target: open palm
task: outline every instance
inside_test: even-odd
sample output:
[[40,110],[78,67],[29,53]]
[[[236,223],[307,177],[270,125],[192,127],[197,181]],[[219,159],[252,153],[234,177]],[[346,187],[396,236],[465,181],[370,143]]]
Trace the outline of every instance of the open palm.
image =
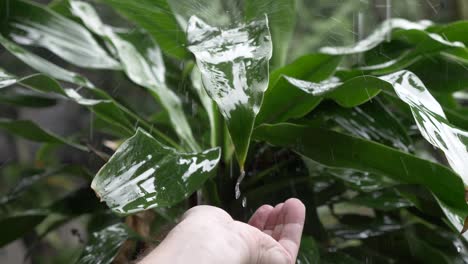
[[305,218],[305,207],[298,199],[290,199],[285,202],[279,204],[274,207],[268,205],[264,205],[257,209],[249,221],[249,225],[254,227],[263,232],[258,234],[262,242],[262,247],[259,252],[257,261],[253,263],[264,264],[273,264],[294,263],[297,256]]

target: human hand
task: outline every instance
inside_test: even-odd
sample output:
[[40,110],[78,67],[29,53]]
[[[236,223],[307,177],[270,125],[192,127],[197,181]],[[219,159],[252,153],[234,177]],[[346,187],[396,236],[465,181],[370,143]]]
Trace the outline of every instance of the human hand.
[[197,206],[187,211],[182,220],[168,235],[164,241],[152,252],[140,262],[141,264],[158,263],[191,263],[256,264],[290,264],[295,263],[300,243],[305,217],[305,207],[298,199],[290,199],[275,206],[264,205],[257,209],[247,224],[233,220],[231,216],[221,209],[210,206]]

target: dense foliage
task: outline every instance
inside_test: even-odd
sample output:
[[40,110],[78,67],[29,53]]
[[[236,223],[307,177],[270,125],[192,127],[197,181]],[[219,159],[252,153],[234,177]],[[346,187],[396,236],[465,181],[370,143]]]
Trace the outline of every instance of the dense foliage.
[[[156,242],[187,208],[202,203],[223,207],[237,219],[244,220],[262,203],[274,204],[292,196],[300,198],[307,206],[307,219],[298,263],[464,263],[468,261],[467,234],[460,236],[468,211],[464,188],[468,181],[468,110],[466,106],[468,82],[468,20],[442,25],[426,21],[413,22],[398,18],[386,20],[371,34],[351,46],[321,48],[318,53],[304,54],[292,62],[288,57],[296,21],[296,7],[291,0],[244,0],[237,12],[221,12],[227,8],[217,1],[101,0],[102,4],[116,11],[127,20],[127,28],[109,25],[91,3],[76,0],[58,1],[53,6],[44,6],[25,0],[0,1],[0,44],[24,65],[25,69],[0,69],[0,103],[16,107],[47,108],[62,100],[72,102],[92,112],[93,141],[80,131],[72,135],[57,135],[28,120],[16,120],[0,117],[0,129],[15,136],[41,143],[33,165],[20,169],[9,166],[0,169],[9,188],[0,199],[0,247],[32,233],[35,243],[72,219],[80,218],[89,231],[88,242],[76,259],[77,263],[106,263],[128,261]],[[125,98],[115,98],[111,90],[77,72],[78,68],[102,75],[116,71],[120,72],[153,99],[157,110],[149,115],[131,107]],[[56,162],[62,148],[99,157],[98,166]],[[14,175],[14,184],[5,175]],[[50,54],[61,64],[52,62]]]

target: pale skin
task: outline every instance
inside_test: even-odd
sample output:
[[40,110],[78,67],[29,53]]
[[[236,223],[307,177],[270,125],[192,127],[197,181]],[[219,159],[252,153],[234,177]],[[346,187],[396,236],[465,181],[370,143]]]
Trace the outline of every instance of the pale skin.
[[292,198],[273,207],[269,205],[263,205],[254,213],[248,223],[236,221],[227,213],[221,209],[210,206],[197,206],[187,211],[184,215],[181,222],[173,229],[158,247],[142,260],[139,264],[168,263],[179,264],[183,263],[226,264],[293,264],[296,260],[305,219],[305,208],[300,200]]

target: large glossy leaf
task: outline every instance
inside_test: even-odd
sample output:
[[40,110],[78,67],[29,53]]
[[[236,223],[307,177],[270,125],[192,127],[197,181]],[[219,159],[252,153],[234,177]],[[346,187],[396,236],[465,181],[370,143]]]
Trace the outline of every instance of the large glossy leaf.
[[93,87],[89,80],[80,75],[62,68],[30,52],[9,40],[0,33],[0,43],[10,52],[19,59],[28,65],[32,68],[40,72],[62,81],[64,81],[82,86]]
[[166,0],[141,0],[137,1],[119,0],[101,0],[111,6],[126,17],[131,21],[148,31],[161,47],[164,52],[178,58],[183,58],[187,57],[188,53],[185,47],[186,41],[186,37],[184,32],[177,23],[176,18]]
[[424,80],[426,85],[431,91],[435,91],[439,93],[452,93],[458,91],[463,90],[468,88],[468,77],[466,65],[446,56],[433,56],[419,61],[407,68],[416,74],[420,79]]
[[136,31],[128,33],[115,33],[112,28],[103,24],[96,12],[91,5],[85,2],[77,1],[71,1],[72,13],[76,15],[90,28],[97,34],[109,40],[115,48],[127,75],[131,80],[139,85],[146,87],[150,92],[160,103],[168,113],[172,126],[183,141],[189,146],[191,150],[199,150],[199,147],[194,138],[190,127],[183,111],[181,99],[172,91],[168,88],[165,78],[165,68],[164,63],[160,49],[153,40],[143,33]]
[[321,111],[315,111],[311,118],[315,122],[322,122],[323,125],[330,123],[331,127],[336,126],[341,129],[356,136],[382,143],[407,152],[413,148],[412,141],[404,128],[397,119],[381,101],[377,99],[362,105],[349,109],[338,107],[329,107],[325,108]]
[[33,230],[33,228],[43,221],[47,215],[47,211],[34,210],[11,214],[2,214],[0,217],[0,230],[2,234],[0,237],[0,248],[15,240],[21,237],[27,233]]
[[19,44],[39,46],[50,50],[63,59],[70,63],[83,67],[92,68],[115,69],[121,68],[119,63],[111,57],[106,52],[83,26],[48,9],[38,4],[27,1],[19,0],[9,0],[7,17],[1,19],[5,19],[6,23],[2,24],[1,30],[3,35],[9,37]]
[[304,104],[306,107],[309,103],[309,109],[313,109],[324,98],[332,99],[342,107],[354,107],[362,104],[370,100],[381,92],[382,89],[391,89],[390,85],[376,77],[370,76],[361,76],[353,78],[345,82],[341,82],[339,78],[335,77],[332,77],[328,79],[317,83],[305,81],[286,76],[283,76],[290,85],[290,89],[298,89],[302,91],[303,98],[308,97],[308,99]]
[[92,187],[100,198],[114,211],[121,214],[129,214],[155,207],[164,207],[173,205],[187,197],[201,187],[204,182],[211,177],[220,158],[220,150],[216,148],[199,153],[179,153],[174,149],[164,146],[146,132],[138,130],[136,134],[121,145],[105,166],[100,169],[92,183]]
[[319,50],[323,53],[337,55],[354,54],[368,51],[376,47],[387,39],[389,33],[394,40],[400,40],[415,45],[419,53],[436,50],[446,47],[447,48],[465,48],[464,44],[460,42],[452,42],[445,40],[442,36],[435,33],[430,33],[425,31],[432,23],[428,21],[411,22],[407,20],[398,18],[385,21],[368,37],[351,46],[345,47],[324,47]]
[[402,197],[396,192],[392,189],[386,189],[388,190],[378,191],[371,193],[359,195],[355,197],[350,200],[351,203],[369,207],[380,210],[387,211],[413,206],[413,204],[408,200]]
[[240,166],[242,170],[250,142],[250,138],[255,120],[262,102],[263,95],[268,85],[268,62],[272,54],[272,43],[266,19],[255,21],[229,29],[222,29],[210,26],[195,16],[190,19],[188,27],[189,50],[194,53],[197,60],[197,64],[202,74],[203,83],[208,94],[217,104],[227,124],[235,149]]
[[285,63],[290,41],[291,41],[295,26],[296,18],[296,0],[244,0],[245,16],[247,21],[255,19],[262,19],[266,15],[268,16],[269,24],[273,45],[273,55],[270,64],[273,68],[282,67]]
[[216,105],[206,92],[203,86],[202,80],[201,73],[195,65],[191,75],[192,86],[196,91],[200,100],[202,105],[207,113],[210,125],[210,139],[211,147],[216,147],[218,142],[217,136],[218,130],[222,129],[220,127],[222,124],[217,123],[217,110]]
[[84,249],[77,263],[78,264],[92,264],[97,263],[104,264],[108,264],[112,263],[114,259],[117,255],[120,248],[126,240],[131,239],[137,239],[138,237],[129,227],[122,223],[120,223],[113,225],[109,226],[97,232],[92,233],[90,240]]
[[50,107],[56,105],[57,100],[50,98],[41,96],[24,94],[14,93],[8,93],[10,94],[0,95],[0,104],[12,105],[13,106],[24,107],[41,108]]
[[329,78],[335,71],[341,61],[341,57],[321,54],[311,54],[299,58],[290,64],[283,67],[272,72],[270,76],[269,87],[266,92],[260,111],[256,119],[256,124],[281,122],[291,118],[298,118],[303,116],[311,110],[319,101],[315,98],[308,96],[301,90],[293,88],[282,76],[285,75],[295,78],[315,82],[319,82]]
[[[80,75],[62,68],[24,49],[10,41],[4,38],[0,34],[0,43],[10,52],[26,64],[45,75],[33,75],[21,79],[15,78],[17,80],[22,80],[18,83],[26,87],[39,91],[48,93],[50,92],[65,96],[81,105],[87,106],[103,120],[112,124],[112,127],[119,127],[122,133],[124,133],[128,136],[132,135],[137,124],[151,131],[151,133],[164,142],[172,146],[179,146],[173,140],[155,128],[150,126],[147,122],[116,101],[104,91],[95,87],[89,80]],[[50,78],[49,76],[59,80],[86,87],[95,96],[92,98],[86,98],[80,95],[76,90],[70,89],[64,89],[58,84],[56,80]]]
[[350,168],[344,168],[328,166],[317,162],[306,157],[303,157],[303,160],[309,171],[310,176],[323,176],[332,177],[341,180],[348,186],[353,189],[358,190],[362,192],[372,192],[387,188],[398,184],[398,182],[390,178],[380,174],[368,172]]
[[73,101],[76,103],[87,107],[105,120],[118,126],[130,136],[133,132],[133,125],[129,118],[125,115],[112,99],[104,99],[86,98],[79,94],[76,90],[69,88],[62,88],[57,81],[45,75],[39,74],[34,74],[22,78],[14,77],[15,82],[9,84],[11,85],[15,83],[32,90],[44,93],[51,93],[65,99]]
[[[452,168],[463,178],[465,183],[468,183],[468,163],[465,162],[468,160],[468,132],[459,129],[450,124],[445,116],[443,109],[426,88],[420,79],[414,74],[408,71],[401,71],[395,73],[379,77],[357,77],[343,83],[331,80],[326,82],[318,83],[313,83],[286,77],[290,83],[314,96],[323,95],[332,99],[342,106],[354,106],[358,103],[370,99],[369,95],[378,93],[380,89],[394,90],[399,98],[408,105],[409,105],[422,136],[430,143],[444,152]],[[367,95],[349,91],[352,89],[362,89],[369,80],[372,80],[372,88],[374,90]]]
[[3,118],[0,118],[0,128],[5,130],[12,134],[34,141],[38,142],[57,143],[69,145],[73,147],[83,151],[87,151],[87,147],[81,145],[73,142],[67,139],[63,138],[43,129],[34,123],[30,121],[26,120],[11,120]]
[[426,88],[420,79],[412,73],[407,71],[402,71],[390,75],[379,77],[383,80],[391,84],[399,98],[406,103],[410,107],[419,130],[424,138],[430,143],[444,152],[450,165],[462,178],[466,185],[468,182],[468,149],[468,132],[459,129],[450,124],[446,118],[443,109]]
[[290,124],[279,124],[277,125],[262,125],[255,130],[254,137],[279,146],[290,147],[299,153],[328,166],[350,168],[380,174],[399,182],[413,184],[419,184],[431,190],[441,203],[452,212],[464,219],[468,214],[468,207],[464,200],[464,186],[462,180],[453,172],[445,167],[370,141],[332,131],[319,128],[294,125]]

